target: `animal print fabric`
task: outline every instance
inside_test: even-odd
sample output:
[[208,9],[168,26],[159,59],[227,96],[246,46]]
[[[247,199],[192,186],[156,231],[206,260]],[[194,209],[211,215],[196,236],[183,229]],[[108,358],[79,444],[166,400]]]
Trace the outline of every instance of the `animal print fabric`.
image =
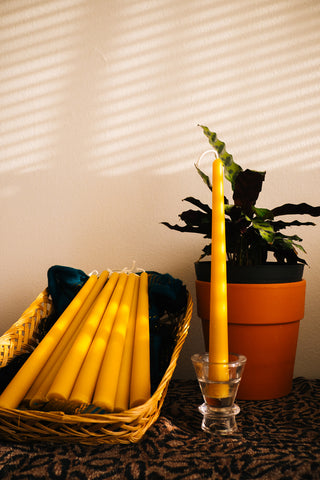
[[0,479],[7,480],[64,479],[81,480],[123,479],[134,480],[207,480],[245,480],[249,479],[270,480],[315,480],[320,478],[320,380],[309,380],[297,377],[294,381],[291,394],[283,398],[265,401],[236,401],[241,410],[237,418],[238,432],[232,436],[223,438],[206,434],[201,429],[201,416],[197,408],[203,401],[196,381],[172,380],[159,419],[147,432],[139,443],[127,445],[105,445],[89,446],[77,444],[59,445],[44,443],[13,443],[0,441]]

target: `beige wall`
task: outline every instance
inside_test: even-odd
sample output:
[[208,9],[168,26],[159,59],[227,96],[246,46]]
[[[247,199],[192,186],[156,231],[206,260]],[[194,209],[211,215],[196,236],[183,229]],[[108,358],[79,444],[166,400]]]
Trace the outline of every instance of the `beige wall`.
[[[209,125],[227,144],[228,150],[243,167],[268,170],[259,206],[273,207],[289,201],[319,204],[320,154],[319,116],[320,98],[320,3],[316,0],[175,0],[56,0],[37,2],[22,0],[2,0],[0,4],[1,39],[0,61],[1,283],[1,331],[5,331],[46,285],[46,270],[53,264],[75,266],[88,272],[107,268],[120,269],[136,261],[137,265],[181,278],[194,296],[193,263],[198,257],[203,244],[202,239],[169,231],[159,223],[164,220],[175,221],[183,206],[180,199],[194,194],[209,202],[208,192],[195,173],[193,164],[208,145],[197,124]],[[318,290],[320,281],[320,220],[317,227],[302,228],[298,233],[303,237],[309,265],[305,274],[308,285],[305,317],[301,324],[295,374],[310,377],[320,376],[320,303]],[[176,376],[193,376],[189,355],[203,349],[199,320],[194,313],[190,334],[180,358]]]

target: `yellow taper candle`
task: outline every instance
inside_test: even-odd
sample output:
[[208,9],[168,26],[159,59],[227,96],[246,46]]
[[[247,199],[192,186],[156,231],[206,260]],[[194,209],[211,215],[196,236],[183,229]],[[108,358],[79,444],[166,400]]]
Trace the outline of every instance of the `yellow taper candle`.
[[[226,252],[225,225],[224,195],[223,176],[223,168],[221,160],[218,158],[213,161],[212,168],[212,230],[211,265],[210,304],[209,351],[209,362],[227,363],[229,358],[228,347],[228,328],[227,305]],[[228,381],[228,372],[226,368],[222,366],[218,368],[211,368],[209,371],[209,378],[214,381]],[[226,385],[214,385],[215,389],[211,389],[212,396],[218,397],[227,395],[228,390]]]
[[64,334],[67,330],[74,317],[81,307],[97,280],[96,275],[91,275],[87,281],[75,297],[49,331],[26,361],[6,388],[2,393],[0,397],[0,406],[4,408],[17,408],[28,391],[34,380],[41,370]]
[[113,411],[119,378],[120,369],[121,365],[124,347],[133,295],[136,274],[132,273],[128,275],[128,280],[121,301],[105,353],[97,381],[93,401],[94,404],[108,411]]
[[77,313],[67,331],[63,336],[34,382],[26,395],[25,400],[29,401],[32,408],[36,408],[47,400],[46,395],[62,363],[66,357],[76,337],[76,333],[82,326],[87,314],[94,303],[105,284],[109,275],[108,271],[102,271],[98,280],[90,292],[83,305]]
[[[101,292],[97,300],[87,316],[86,320],[81,330],[78,334],[69,352],[52,383],[47,395],[49,400],[56,399],[68,400],[71,393],[80,370],[103,315],[106,307],[106,302],[105,302]],[[126,279],[124,279],[123,286],[124,287]]]
[[130,407],[134,407],[144,403],[144,402],[150,398],[150,353],[149,330],[149,309],[148,286],[148,275],[146,272],[142,272],[140,279],[139,293],[137,311],[137,315],[135,332],[133,358],[132,363],[132,370],[130,390]]
[[128,323],[127,331],[122,359],[116,396],[115,398],[114,411],[119,412],[129,408],[130,394],[130,387],[132,363],[133,346],[136,320],[139,286],[139,278],[135,276],[135,282],[132,301]]
[[[91,344],[88,352],[82,365],[70,396],[70,401],[81,403],[91,403],[100,368],[118,308],[123,290],[124,281],[126,277],[119,283],[119,289],[115,288],[119,278],[119,273],[114,272],[111,276],[104,290],[103,295],[106,302],[106,308],[96,333]],[[114,297],[110,296],[114,293]]]

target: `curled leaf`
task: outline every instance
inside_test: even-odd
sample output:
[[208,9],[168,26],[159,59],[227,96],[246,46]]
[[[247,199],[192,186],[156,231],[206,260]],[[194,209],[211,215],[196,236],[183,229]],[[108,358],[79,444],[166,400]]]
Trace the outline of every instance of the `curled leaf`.
[[227,152],[225,148],[225,143],[220,141],[217,137],[217,133],[209,131],[208,127],[200,125],[204,133],[207,137],[212,147],[217,151],[222,162],[224,166],[224,173],[227,180],[231,182],[233,189],[234,187],[234,183],[237,176],[243,169],[233,161],[232,155]]

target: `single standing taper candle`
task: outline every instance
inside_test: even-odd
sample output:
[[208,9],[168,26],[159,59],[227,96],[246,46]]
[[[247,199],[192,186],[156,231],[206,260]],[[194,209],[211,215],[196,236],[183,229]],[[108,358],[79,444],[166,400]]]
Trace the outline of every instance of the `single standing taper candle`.
[[[224,195],[223,176],[223,168],[221,159],[217,158],[213,161],[212,168],[212,235],[211,258],[210,308],[209,347],[209,362],[219,363],[223,364],[228,362],[229,358],[228,345],[228,328],[227,305],[226,252],[225,225]],[[228,371],[222,366],[212,366],[210,373],[210,379],[214,381],[228,381]],[[211,392],[216,397],[224,396],[226,392],[223,385],[215,385]]]

